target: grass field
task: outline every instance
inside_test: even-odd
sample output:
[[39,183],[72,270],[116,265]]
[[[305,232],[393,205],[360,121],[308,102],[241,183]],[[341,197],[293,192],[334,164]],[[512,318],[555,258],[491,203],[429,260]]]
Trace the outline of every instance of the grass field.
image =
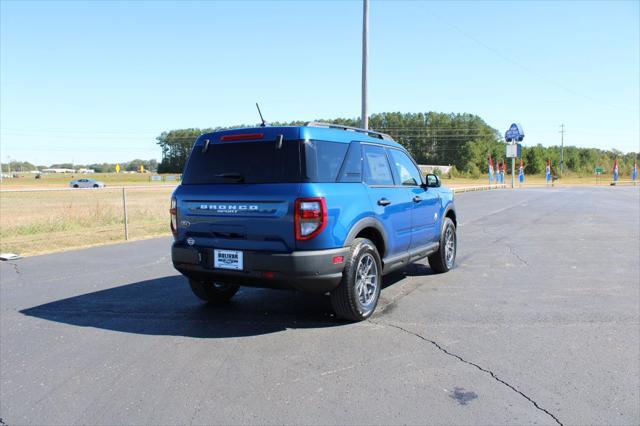
[[[97,174],[90,177],[107,182],[108,188],[95,190],[48,191],[36,192],[0,192],[0,252],[11,252],[23,255],[31,255],[120,241],[124,241],[124,216],[121,190],[109,187],[139,185],[153,185],[157,188],[127,188],[129,236],[131,240],[164,235],[169,235],[168,212],[172,187],[162,186],[166,182],[149,182],[149,174]],[[67,188],[72,175],[47,175],[37,181],[32,176],[28,178],[4,179],[1,189]],[[455,188],[465,186],[488,185],[488,178],[477,179],[456,178],[443,180],[444,185]],[[562,180],[555,185],[595,185],[595,177],[571,177]],[[544,176],[527,176],[525,185],[545,185]],[[608,186],[611,180],[603,178],[599,184]],[[510,175],[504,179],[510,184]]]
[[[30,255],[119,241],[124,241],[124,223],[122,191],[118,190],[101,189],[95,190],[60,191],[50,192],[18,192],[0,193],[0,252],[11,252],[23,255]],[[130,239],[138,239],[152,236],[169,235],[169,217],[168,212],[172,188],[161,187],[146,189],[131,188],[127,190],[128,221]]]

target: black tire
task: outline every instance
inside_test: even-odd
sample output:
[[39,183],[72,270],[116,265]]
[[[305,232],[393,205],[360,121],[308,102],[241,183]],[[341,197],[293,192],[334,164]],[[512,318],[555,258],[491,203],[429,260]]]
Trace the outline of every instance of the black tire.
[[73,188],[79,188],[79,185],[75,184],[74,183]]
[[[438,251],[428,257],[430,267],[437,273],[443,273],[447,272],[453,268],[455,264],[455,259],[457,252],[457,243],[456,228],[451,218],[445,217],[440,238],[440,246]],[[448,252],[447,244],[450,242],[449,249],[453,252]]]
[[219,303],[228,301],[236,294],[239,289],[238,285],[222,283],[218,283],[189,279],[189,282],[191,289],[195,295],[201,299],[210,303]]
[[95,184],[94,183],[93,188],[99,188],[99,185]]
[[[352,244],[347,258],[340,285],[330,293],[331,303],[335,314],[342,319],[353,321],[361,321],[370,317],[375,310],[379,297],[382,284],[382,266],[379,254],[375,246],[370,240],[362,238],[356,238]],[[368,271],[373,273],[366,277],[375,276],[375,284],[371,278],[371,283],[367,283],[367,279],[358,281],[358,269],[360,265],[366,268],[368,263]],[[367,286],[359,289],[358,282]]]

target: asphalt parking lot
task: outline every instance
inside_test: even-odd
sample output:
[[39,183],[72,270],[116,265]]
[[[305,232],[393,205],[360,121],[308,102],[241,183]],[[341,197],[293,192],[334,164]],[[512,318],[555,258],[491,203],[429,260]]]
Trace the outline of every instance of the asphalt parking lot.
[[378,311],[371,320],[356,324],[339,323],[331,316],[328,298],[283,291],[243,289],[230,305],[208,308],[192,295],[185,281],[170,265],[168,237],[30,258],[0,264],[0,424],[566,424],[640,424],[640,190],[632,187],[571,188],[506,190],[458,195],[456,200],[460,224],[457,268],[445,275],[433,275],[425,262],[387,277]]

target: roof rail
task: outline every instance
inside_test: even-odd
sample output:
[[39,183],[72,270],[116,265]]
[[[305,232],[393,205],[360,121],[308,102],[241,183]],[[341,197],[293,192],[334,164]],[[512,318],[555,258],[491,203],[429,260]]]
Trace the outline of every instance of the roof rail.
[[335,124],[322,122],[307,122],[304,126],[313,127],[320,127],[345,130],[363,133],[379,138],[383,140],[388,140],[393,141],[392,137],[384,133],[371,130],[344,125]]

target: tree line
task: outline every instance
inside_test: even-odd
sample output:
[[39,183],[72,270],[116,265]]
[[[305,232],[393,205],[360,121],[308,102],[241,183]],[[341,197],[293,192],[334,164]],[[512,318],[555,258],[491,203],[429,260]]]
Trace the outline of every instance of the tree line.
[[[452,174],[477,178],[487,173],[489,156],[498,161],[505,161],[505,145],[501,133],[490,126],[476,114],[450,114],[433,112],[421,113],[409,113],[391,112],[374,114],[370,118],[370,128],[390,135],[410,152],[419,164],[444,165],[453,165]],[[612,173],[614,159],[618,159],[620,174],[630,176],[637,153],[623,153],[619,151],[564,146],[564,174],[593,174],[596,167],[603,167],[606,173]],[[159,173],[178,173],[182,172],[196,138],[201,134],[217,130],[258,126],[254,124],[201,129],[193,128],[168,131],[157,137],[157,142],[162,150],[162,160],[158,167]],[[553,174],[559,173],[560,155],[560,146],[545,147],[538,143],[534,146],[523,147],[522,154],[526,174],[541,174],[545,172],[547,160],[551,160]],[[352,118],[321,119],[324,122],[359,127],[359,119]],[[283,123],[271,123],[271,125],[303,125],[302,120]]]

